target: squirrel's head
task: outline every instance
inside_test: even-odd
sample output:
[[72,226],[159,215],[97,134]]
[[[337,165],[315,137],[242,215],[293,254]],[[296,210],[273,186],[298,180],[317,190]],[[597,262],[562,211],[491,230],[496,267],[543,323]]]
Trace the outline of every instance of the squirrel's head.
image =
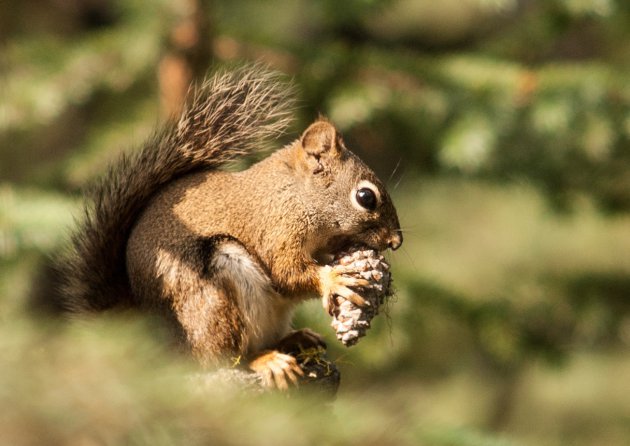
[[304,193],[305,206],[313,211],[308,214],[315,230],[310,236],[309,244],[315,258],[325,258],[353,245],[361,245],[380,251],[390,248],[396,250],[402,243],[403,238],[396,210],[385,187],[373,171],[345,146],[340,134],[330,122],[320,119],[314,123],[304,132],[295,146],[295,166],[299,171],[307,186]]

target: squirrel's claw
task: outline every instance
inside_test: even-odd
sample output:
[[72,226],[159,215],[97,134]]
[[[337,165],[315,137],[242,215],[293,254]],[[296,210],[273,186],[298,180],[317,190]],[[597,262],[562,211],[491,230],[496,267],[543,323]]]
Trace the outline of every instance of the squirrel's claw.
[[337,278],[337,285],[341,285],[347,287],[362,287],[369,286],[370,282],[367,279],[351,277],[339,274]]
[[350,276],[344,274],[352,271],[344,267],[338,266],[325,266],[320,269],[320,287],[323,301],[322,302],[325,309],[332,315],[335,305],[334,296],[338,295],[360,307],[369,306],[369,302],[348,287],[361,287],[369,285],[369,281],[362,278],[358,278]]
[[261,376],[263,386],[267,388],[277,388],[281,390],[287,390],[289,386],[287,379],[294,385],[298,384],[298,376],[303,376],[304,373],[293,356],[282,353],[276,350],[265,352],[252,361],[249,365],[250,369],[256,372]]

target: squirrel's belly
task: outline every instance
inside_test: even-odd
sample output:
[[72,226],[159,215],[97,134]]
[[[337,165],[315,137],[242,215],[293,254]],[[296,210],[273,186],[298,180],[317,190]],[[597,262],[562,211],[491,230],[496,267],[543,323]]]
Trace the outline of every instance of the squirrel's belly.
[[273,288],[271,281],[256,261],[238,241],[226,241],[217,247],[211,261],[212,270],[216,271],[217,279],[229,283],[236,299],[244,328],[242,349],[244,354],[248,356],[265,349],[271,347],[289,332],[295,301],[283,298]]

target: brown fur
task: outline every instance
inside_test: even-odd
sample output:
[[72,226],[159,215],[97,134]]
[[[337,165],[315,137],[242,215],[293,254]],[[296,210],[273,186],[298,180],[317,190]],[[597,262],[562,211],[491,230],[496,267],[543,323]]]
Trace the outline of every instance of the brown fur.
[[[293,307],[303,299],[317,294],[328,296],[336,290],[348,294],[347,281],[340,281],[325,264],[340,249],[352,244],[361,244],[380,250],[401,245],[402,237],[395,209],[384,187],[371,170],[346,148],[334,126],[326,120],[318,120],[305,131],[301,138],[244,171],[230,173],[216,169],[226,161],[243,154],[240,138],[263,137],[276,127],[268,124],[270,114],[274,123],[284,112],[268,109],[260,123],[264,130],[234,124],[249,107],[260,106],[264,99],[257,90],[226,107],[233,115],[221,115],[220,124],[199,116],[195,109],[204,110],[213,93],[209,91],[204,102],[195,103],[180,122],[177,132],[193,137],[158,142],[156,150],[176,152],[153,157],[153,163],[137,162],[120,174],[120,164],[111,170],[115,185],[106,185],[103,190],[114,191],[100,206],[118,208],[123,207],[123,217],[104,212],[115,221],[106,224],[107,228],[122,224],[114,236],[110,229],[98,234],[102,218],[88,217],[88,223],[77,237],[79,247],[87,251],[87,260],[98,266],[98,249],[106,248],[107,236],[115,239],[115,254],[107,257],[111,264],[97,272],[91,265],[83,276],[74,275],[66,289],[73,291],[74,306],[96,309],[122,304],[156,309],[175,322],[184,342],[202,363],[213,364],[226,357],[242,356],[251,360],[254,368],[259,371],[268,361],[274,382],[287,382],[276,373],[291,373],[294,365],[277,366],[284,356],[270,353],[287,336],[303,339],[318,339],[313,336],[290,333],[290,321]],[[365,183],[377,189],[378,205],[373,211],[364,209],[352,200],[358,186]],[[131,196],[125,187],[140,193],[140,198],[127,205],[117,201]],[[164,180],[150,182],[143,188],[142,181],[148,181],[147,169]],[[113,296],[107,295],[112,289],[106,282],[117,283],[120,292]],[[237,88],[224,81],[215,81],[215,87]],[[75,257],[73,271],[82,270],[82,260]],[[191,167],[174,169],[165,159],[177,165],[191,163]],[[233,129],[236,133],[221,132],[222,126]],[[245,72],[250,79],[256,79],[256,73]],[[88,303],[76,304],[77,295]],[[196,131],[187,129],[195,119]],[[196,144],[205,144],[210,150],[197,148]],[[100,297],[92,301],[91,291]],[[281,95],[266,93],[277,100]]]
[[203,169],[216,169],[238,158],[260,150],[262,144],[283,131],[289,123],[292,112],[291,90],[279,82],[278,75],[257,66],[218,74],[191,92],[189,101],[178,121],[167,125],[146,142],[140,151],[122,157],[88,193],[85,216],[74,236],[70,247],[56,263],[57,275],[60,279],[61,306],[71,311],[90,312],[128,305],[135,298],[130,293],[128,277],[124,261],[127,240],[132,227],[141,212],[154,194],[176,178]]

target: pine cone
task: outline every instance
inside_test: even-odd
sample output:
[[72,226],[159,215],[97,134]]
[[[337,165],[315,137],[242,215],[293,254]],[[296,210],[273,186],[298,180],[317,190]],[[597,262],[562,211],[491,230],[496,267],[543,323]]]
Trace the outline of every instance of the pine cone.
[[334,260],[333,266],[340,265],[348,269],[348,275],[365,279],[369,281],[370,285],[352,289],[371,304],[365,307],[360,307],[340,296],[336,295],[332,298],[334,303],[332,327],[336,332],[338,340],[348,347],[356,344],[361,337],[365,336],[367,330],[371,325],[371,321],[387,298],[392,295],[390,267],[382,255],[373,249],[355,248],[339,253]]

